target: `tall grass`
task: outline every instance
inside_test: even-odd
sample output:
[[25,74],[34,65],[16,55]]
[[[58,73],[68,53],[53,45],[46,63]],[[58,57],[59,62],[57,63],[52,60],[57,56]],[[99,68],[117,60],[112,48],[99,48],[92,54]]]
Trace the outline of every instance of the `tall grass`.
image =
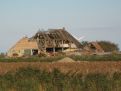
[[80,74],[76,75],[74,74],[70,75],[61,73],[59,70],[55,69],[51,72],[42,71],[37,69],[29,68],[24,69],[22,68],[20,69],[14,73],[9,73],[0,76],[0,91],[121,91],[121,73],[114,73],[113,75],[103,74],[92,74],[82,75]]
[[121,61],[121,54],[112,54],[110,55],[85,55],[81,56],[77,55],[73,55],[69,56],[71,58],[75,60],[76,61]]
[[64,56],[57,56],[43,57],[39,57],[35,56],[27,58],[0,58],[0,62],[54,62],[59,60],[65,57],[69,57],[75,60],[76,61],[121,61],[121,54],[113,54],[109,55],[81,55],[83,56],[78,55]]
[[0,58],[0,62],[51,62],[59,60],[65,57],[66,56],[56,56],[44,57],[33,56],[26,58],[21,58],[23,57],[19,58]]

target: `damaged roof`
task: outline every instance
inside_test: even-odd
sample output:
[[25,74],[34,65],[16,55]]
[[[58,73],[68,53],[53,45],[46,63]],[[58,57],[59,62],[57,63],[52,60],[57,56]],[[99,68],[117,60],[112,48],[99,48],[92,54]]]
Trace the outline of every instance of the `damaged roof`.
[[59,40],[57,41],[62,40],[66,41],[70,43],[74,43],[77,47],[78,48],[82,48],[82,46],[79,41],[75,39],[72,35],[65,30],[65,28],[61,29],[48,29],[48,31],[39,31],[30,39],[34,40],[37,39],[41,39],[52,42],[54,40]]

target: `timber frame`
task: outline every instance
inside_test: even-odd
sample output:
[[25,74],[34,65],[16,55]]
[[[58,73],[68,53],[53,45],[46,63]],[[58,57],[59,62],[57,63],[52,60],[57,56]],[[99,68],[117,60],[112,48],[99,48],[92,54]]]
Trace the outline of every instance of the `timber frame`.
[[[46,53],[47,49],[48,48],[52,48],[53,50],[54,53],[56,50],[56,48],[61,48],[62,53],[63,52],[65,48],[70,48],[68,49],[75,48],[80,48],[82,47],[80,43],[78,42],[80,41],[78,41],[70,34],[65,30],[65,28],[61,29],[50,29],[47,31],[39,31],[31,38],[29,39],[32,40],[36,40],[38,45],[39,51],[42,52]],[[72,46],[72,44],[74,45],[76,46]]]
[[57,52],[66,52],[75,51],[82,47],[80,43],[81,42],[79,42],[70,34],[64,29],[66,28],[61,28],[63,29],[50,29],[46,31],[38,31],[34,36],[30,38],[26,37],[24,37],[17,42],[13,47],[8,50],[7,55],[10,57],[21,57],[28,56],[39,55],[44,54],[49,55],[53,55],[53,53],[55,54]]

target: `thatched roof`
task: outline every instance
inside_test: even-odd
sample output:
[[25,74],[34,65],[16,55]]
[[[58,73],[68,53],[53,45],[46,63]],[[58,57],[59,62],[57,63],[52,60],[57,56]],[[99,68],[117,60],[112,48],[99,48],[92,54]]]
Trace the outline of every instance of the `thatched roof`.
[[36,39],[50,41],[48,42],[52,43],[54,39],[56,41],[61,41],[61,40],[65,41],[69,43],[73,43],[78,47],[76,48],[81,48],[82,47],[79,41],[77,40],[63,28],[64,29],[50,29],[47,31],[39,31],[30,39]]
[[95,49],[99,52],[104,52],[103,48],[100,46],[98,42],[90,42],[90,46],[93,45],[91,46],[95,47]]
[[94,51],[97,52],[102,52],[100,53],[104,52],[104,51],[100,45],[99,46],[98,42],[88,42],[90,43],[83,48],[86,49],[86,50],[94,52]]

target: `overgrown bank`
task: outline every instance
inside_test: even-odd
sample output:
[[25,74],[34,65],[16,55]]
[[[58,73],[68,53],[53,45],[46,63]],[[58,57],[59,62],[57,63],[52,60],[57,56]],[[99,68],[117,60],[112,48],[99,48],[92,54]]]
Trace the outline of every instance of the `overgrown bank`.
[[28,67],[30,68],[22,69],[20,69],[15,72],[9,73],[4,74],[6,75],[1,75],[0,78],[0,91],[121,91],[121,73],[117,72],[111,75],[107,74],[99,74],[99,73],[83,75],[79,74],[72,74],[68,73],[64,74],[59,71],[60,70],[55,69],[51,72],[43,71],[38,69],[32,68]]

